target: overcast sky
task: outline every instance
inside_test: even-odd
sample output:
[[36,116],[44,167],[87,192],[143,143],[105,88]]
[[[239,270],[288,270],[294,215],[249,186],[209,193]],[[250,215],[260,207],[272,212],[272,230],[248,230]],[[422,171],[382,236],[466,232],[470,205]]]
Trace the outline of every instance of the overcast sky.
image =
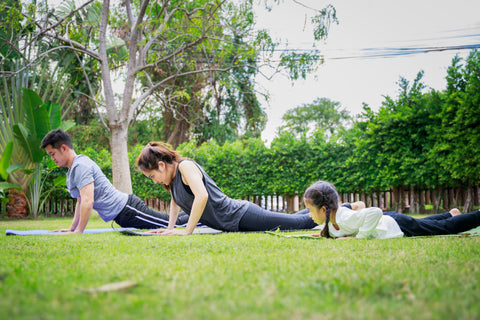
[[[423,80],[426,85],[437,90],[444,90],[446,71],[455,54],[466,57],[471,50],[449,50],[437,52],[417,53],[414,49],[421,47],[445,47],[475,45],[480,46],[480,0],[404,0],[400,1],[382,0],[341,0],[337,1],[311,0],[285,0],[280,6],[273,6],[272,12],[267,12],[257,1],[256,15],[258,28],[267,28],[275,39],[287,40],[290,48],[301,49],[311,49],[313,37],[308,23],[315,12],[307,7],[320,9],[330,2],[336,9],[339,25],[333,24],[327,40],[319,46],[325,57],[325,62],[315,74],[293,84],[284,76],[278,75],[268,81],[260,77],[256,78],[259,86],[270,93],[269,103],[261,99],[262,106],[266,109],[268,116],[267,128],[262,134],[263,140],[269,142],[275,137],[277,127],[281,125],[281,117],[287,110],[305,103],[310,103],[319,97],[325,97],[338,102],[353,115],[361,113],[363,101],[377,111],[386,95],[396,98],[398,89],[398,81],[401,75],[412,82],[420,69],[425,72]],[[410,54],[398,55],[400,48],[407,49]]]

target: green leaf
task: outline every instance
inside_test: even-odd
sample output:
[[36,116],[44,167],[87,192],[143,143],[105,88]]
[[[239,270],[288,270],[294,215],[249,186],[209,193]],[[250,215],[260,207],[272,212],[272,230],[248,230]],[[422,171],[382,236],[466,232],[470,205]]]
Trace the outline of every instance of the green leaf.
[[33,159],[33,154],[31,153],[31,149],[29,145],[28,138],[29,135],[27,129],[21,124],[15,124],[14,126],[13,124],[13,129],[15,138],[17,139],[22,147],[28,154],[30,159]]
[[38,138],[30,134],[26,128],[21,124],[15,124],[13,127],[14,134],[16,139],[20,142],[20,144],[28,154],[30,158],[33,162],[37,163],[41,162],[45,154],[43,150],[39,148],[41,142],[41,138]]
[[18,164],[13,165],[9,167],[8,168],[7,170],[8,174],[9,174],[18,170],[22,168],[22,164],[18,163]]
[[9,169],[12,154],[13,146],[13,142],[11,141],[6,145],[0,160],[0,175],[3,180],[7,180],[8,174],[7,170]]
[[[59,128],[63,130],[63,131],[67,131],[71,129],[75,126],[75,122],[72,120],[68,120],[66,121],[62,121]],[[57,128],[53,128],[51,129],[55,129]]]
[[0,182],[0,190],[7,190],[11,188],[12,188],[16,189],[21,190],[21,187],[18,185],[6,182]]
[[61,106],[59,103],[55,103],[51,104],[49,100],[47,107],[47,109],[49,113],[50,125],[50,130],[53,130],[61,127]]
[[60,176],[54,179],[54,185],[57,186],[66,186],[66,175],[61,175],[63,176]]
[[[38,94],[31,89],[23,88],[23,104],[26,115],[26,127],[30,135],[34,137],[31,141],[41,140],[50,130],[50,119],[48,111],[49,106],[50,102],[44,104]],[[31,146],[35,148],[41,145],[39,142],[38,146]]]

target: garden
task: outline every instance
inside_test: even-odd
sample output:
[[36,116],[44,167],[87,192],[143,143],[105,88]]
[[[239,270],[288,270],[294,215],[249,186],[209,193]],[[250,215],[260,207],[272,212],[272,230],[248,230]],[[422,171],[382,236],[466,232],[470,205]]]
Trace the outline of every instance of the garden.
[[[480,52],[473,49],[465,60],[455,56],[447,70],[445,91],[429,90],[420,70],[413,81],[400,77],[397,97],[386,97],[381,106],[364,106],[362,114],[352,116],[336,102],[322,97],[287,112],[275,138],[268,144],[260,139],[267,117],[257,98],[255,83],[261,61],[293,80],[304,78],[324,62],[319,52],[276,51],[280,46],[264,30],[255,30],[251,1],[150,1],[113,3],[89,0],[80,5],[68,0],[51,9],[47,1],[31,2],[0,0],[0,98],[0,295],[0,319],[165,319],[479,319],[480,230],[448,236],[411,237],[383,240],[339,240],[308,237],[312,230],[289,232],[229,232],[180,236],[128,236],[117,232],[118,224],[104,222],[94,210],[86,228],[110,230],[95,234],[9,236],[7,230],[54,230],[70,226],[75,204],[66,187],[66,168],[60,168],[39,148],[42,138],[51,130],[60,128],[71,134],[76,152],[90,157],[119,191],[135,194],[152,207],[167,213],[171,194],[145,177],[135,166],[135,159],[149,141],[162,141],[201,165],[230,198],[246,199],[286,215],[303,208],[303,193],[314,181],[327,180],[335,185],[343,202],[363,201],[369,206],[406,213],[419,218],[458,207],[463,213],[480,209]],[[315,13],[313,44],[327,39],[329,24],[338,23],[334,6],[329,5]],[[121,93],[113,90],[118,78],[122,84]],[[265,1],[265,6],[280,5],[279,0]]]
[[[211,235],[132,237],[114,233],[44,236],[0,236],[2,258],[0,262],[0,317],[4,319],[89,319],[93,318],[112,319],[227,319],[447,319],[452,318],[477,319],[480,312],[478,282],[480,275],[480,237],[443,236],[422,238],[405,238],[385,240],[343,240],[285,238],[262,233],[226,233]],[[64,227],[70,223],[70,218],[49,218],[36,220],[0,221],[0,232],[4,233],[6,229],[54,229]],[[89,228],[111,227],[94,215],[89,224]]]

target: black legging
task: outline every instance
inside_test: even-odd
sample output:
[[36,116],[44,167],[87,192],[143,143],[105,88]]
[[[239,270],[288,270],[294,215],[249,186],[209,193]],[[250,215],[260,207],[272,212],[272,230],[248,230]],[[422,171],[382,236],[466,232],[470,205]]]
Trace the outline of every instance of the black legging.
[[239,231],[264,231],[280,229],[281,230],[296,230],[311,229],[317,226],[309,214],[289,214],[272,212],[264,209],[255,204],[250,203],[248,209],[239,222]]
[[402,214],[395,212],[384,212],[384,215],[389,215],[397,222],[401,230],[404,232],[405,236],[425,236],[436,235],[455,234],[469,230],[478,226],[480,226],[480,213],[478,210],[473,212],[452,216],[449,212],[433,215],[423,218],[418,219]]
[[[126,205],[122,211],[117,216],[114,220],[116,223],[122,227],[130,227],[140,229],[148,229],[167,228],[169,221],[169,215],[154,210],[146,205],[141,199],[134,195],[130,194]],[[185,227],[188,221],[189,217],[185,212],[181,212],[177,218],[176,227]]]

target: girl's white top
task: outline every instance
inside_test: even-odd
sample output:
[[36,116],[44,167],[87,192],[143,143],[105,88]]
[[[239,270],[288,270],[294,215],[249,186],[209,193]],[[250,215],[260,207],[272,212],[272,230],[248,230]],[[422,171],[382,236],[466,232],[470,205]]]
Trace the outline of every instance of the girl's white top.
[[367,208],[356,211],[350,209],[346,207],[339,207],[336,213],[335,220],[339,228],[337,231],[331,222],[329,224],[329,232],[331,236],[336,237],[354,236],[357,238],[377,238],[381,239],[390,238],[402,237],[403,233],[395,220],[391,217],[383,214],[383,212],[380,208],[374,207]]

